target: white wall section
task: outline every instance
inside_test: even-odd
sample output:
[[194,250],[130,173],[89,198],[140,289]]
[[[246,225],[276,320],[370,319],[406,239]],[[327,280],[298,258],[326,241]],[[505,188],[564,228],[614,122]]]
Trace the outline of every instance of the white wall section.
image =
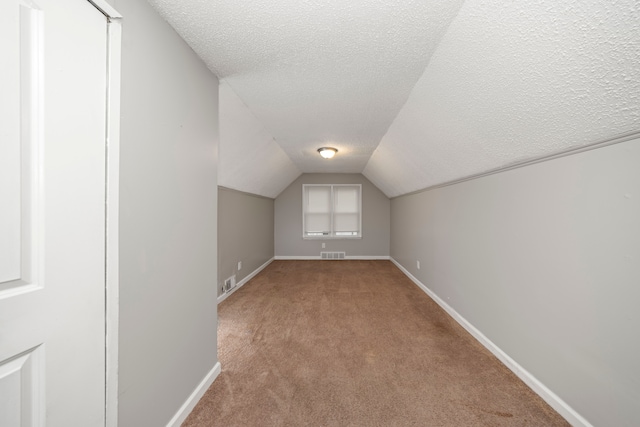
[[118,426],[164,426],[194,399],[194,392],[217,364],[217,316],[216,291],[217,229],[218,80],[167,23],[143,0],[118,1],[115,5],[122,14],[122,72],[120,170],[120,300]]
[[640,370],[637,362],[640,349],[636,328],[640,321],[637,303],[640,299],[640,230],[637,223],[640,214],[640,138],[625,142],[445,187],[391,199],[391,256],[512,359],[594,426],[636,426],[640,421],[637,403],[640,399]]
[[261,123],[227,83],[223,81],[220,85],[219,91],[220,113],[220,124],[219,169],[218,173],[219,185],[238,190],[267,197],[274,198],[296,178],[302,173],[298,169]]

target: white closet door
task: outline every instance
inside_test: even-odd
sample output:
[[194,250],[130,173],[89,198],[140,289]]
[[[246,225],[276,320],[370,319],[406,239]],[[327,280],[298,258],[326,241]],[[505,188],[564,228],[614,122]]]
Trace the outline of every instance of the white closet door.
[[3,55],[0,70],[0,315],[0,426],[104,426],[105,383],[105,132],[107,33],[107,19],[86,0],[3,0],[0,4],[0,51]]

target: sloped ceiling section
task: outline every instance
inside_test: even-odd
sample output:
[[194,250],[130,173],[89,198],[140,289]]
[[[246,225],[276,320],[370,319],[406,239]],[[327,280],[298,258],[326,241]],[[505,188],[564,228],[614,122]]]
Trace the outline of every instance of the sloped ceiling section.
[[[221,185],[271,197],[299,172],[361,172],[390,197],[445,183],[519,162],[594,143],[640,129],[640,2],[636,0],[543,0],[521,1],[491,0],[273,0],[149,0],[223,81],[222,108],[222,139],[220,155]],[[326,144],[339,148],[337,157],[329,161],[321,159],[315,149]]]
[[362,173],[390,197],[422,189],[517,162],[608,139],[627,132],[640,130],[640,3],[636,0],[610,1],[537,1],[523,2],[467,0],[444,36],[424,73]]
[[218,183],[222,186],[268,197],[274,198],[302,173],[299,170],[276,142],[262,124],[244,104],[229,85],[224,81],[220,83],[219,95],[220,135],[219,158],[224,160],[219,162]]
[[[269,1],[257,0],[149,0],[211,69],[233,89],[302,172],[341,172],[360,173],[410,93],[449,24],[462,4],[462,0],[273,0]],[[330,161],[321,158],[315,150],[326,145],[336,147],[340,154]],[[221,153],[220,163],[230,160]]]

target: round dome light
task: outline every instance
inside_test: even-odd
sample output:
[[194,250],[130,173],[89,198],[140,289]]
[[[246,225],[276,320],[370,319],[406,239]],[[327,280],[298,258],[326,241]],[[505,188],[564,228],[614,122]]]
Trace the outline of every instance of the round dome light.
[[332,158],[336,154],[338,150],[336,148],[330,147],[322,147],[317,150],[322,157],[326,159],[328,159]]

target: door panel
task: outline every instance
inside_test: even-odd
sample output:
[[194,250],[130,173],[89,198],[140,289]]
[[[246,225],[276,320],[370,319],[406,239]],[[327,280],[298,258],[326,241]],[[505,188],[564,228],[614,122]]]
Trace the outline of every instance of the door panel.
[[37,425],[42,424],[44,404],[42,366],[42,347],[38,347],[3,362],[0,366],[0,395],[4,400],[0,414],[0,426],[29,425]]
[[36,199],[39,180],[38,161],[42,152],[42,132],[44,128],[42,118],[43,27],[42,11],[21,3],[15,10],[13,16],[3,15],[0,19],[4,20],[2,27],[3,32],[13,33],[14,37],[2,37],[2,52],[9,52],[8,57],[16,60],[6,62],[0,72],[3,98],[0,102],[0,113],[3,120],[0,130],[0,197],[3,207],[0,211],[0,297],[7,297],[6,289],[14,288],[14,292],[32,289],[37,283],[35,276],[37,241],[36,221],[37,206],[42,202]]
[[[0,126],[0,170],[2,174],[0,181],[0,197],[3,207],[0,211],[0,278],[0,285],[20,278],[21,261],[20,256],[20,219],[21,173],[20,102],[20,87],[18,83],[20,79],[20,61],[21,45],[15,41],[15,36],[12,41],[3,36],[0,40],[0,51],[6,59],[0,68],[0,79],[2,98],[0,102],[0,117],[2,117],[2,126]],[[19,34],[19,11],[14,6],[13,17],[1,16],[0,26],[3,32],[10,32],[15,35]]]
[[6,0],[0,3],[0,50],[5,60],[0,68],[0,157],[0,270],[0,426],[100,426],[104,425],[105,353],[105,155],[107,19],[86,0]]

